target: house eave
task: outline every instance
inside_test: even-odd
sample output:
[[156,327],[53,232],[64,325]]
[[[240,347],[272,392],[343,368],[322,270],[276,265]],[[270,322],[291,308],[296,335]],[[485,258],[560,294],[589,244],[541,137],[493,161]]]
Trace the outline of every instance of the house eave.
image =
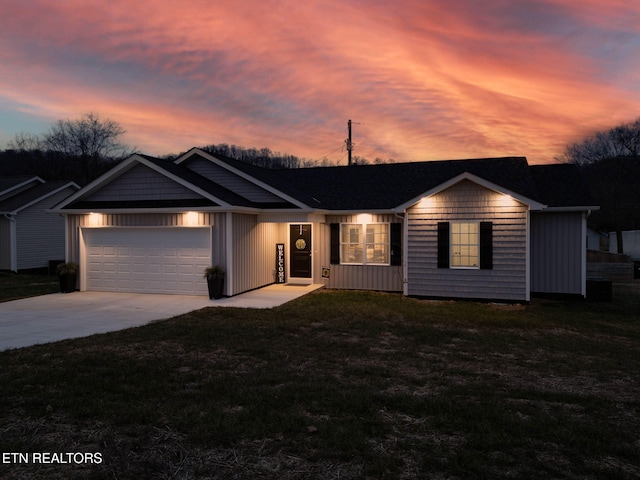
[[134,154],[127,159],[80,190],[66,199],[54,208],[59,209],[64,209],[67,205],[71,205],[80,199],[85,198],[98,190],[110,181],[134,166],[136,163],[144,165],[201,196],[206,199],[219,204],[226,208],[232,208],[232,205],[214,196],[200,188],[181,178],[169,172],[138,154]]
[[543,210],[543,214],[545,212],[553,213],[551,212],[579,212],[596,211],[601,208],[598,206],[563,206],[561,207],[548,207]]
[[92,213],[109,214],[135,214],[158,213],[182,213],[188,211],[192,211],[206,213],[241,213],[252,214],[275,213],[319,213],[318,211],[310,209],[264,209],[252,207],[232,206],[188,207],[183,206],[181,207],[171,207],[159,208],[155,207],[121,208],[65,208],[51,209],[47,210],[48,213],[61,214],[88,214]]
[[528,206],[530,210],[535,211],[540,210],[544,210],[547,206],[537,201],[515,192],[468,172],[464,172],[438,185],[418,196],[404,203],[395,209],[397,212],[402,212],[416,204],[423,199],[435,195],[452,186],[464,180],[468,180],[483,187],[501,194],[507,195]]
[[328,215],[352,215],[365,214],[380,215],[402,213],[393,208],[379,209],[371,209],[364,208],[360,209],[346,209],[344,210],[338,209],[322,211],[316,210],[315,213],[322,213]]

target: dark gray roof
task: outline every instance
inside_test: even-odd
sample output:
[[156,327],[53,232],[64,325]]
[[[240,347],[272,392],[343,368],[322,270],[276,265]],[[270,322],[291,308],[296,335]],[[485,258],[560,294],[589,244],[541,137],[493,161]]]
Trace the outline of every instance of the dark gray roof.
[[[166,172],[175,176],[204,191],[222,201],[234,206],[258,208],[287,208],[293,206],[287,202],[269,203],[252,201],[228,189],[223,186],[200,175],[184,166],[177,164],[172,161],[138,154]],[[80,199],[65,207],[67,209],[98,209],[111,208],[115,209],[134,208],[192,208],[218,206],[218,204],[205,198],[200,199],[145,200],[135,201],[88,201]]]
[[538,194],[538,198],[541,202],[550,207],[589,206],[597,206],[597,202],[591,195],[577,166],[572,164],[549,164],[547,165],[534,165],[529,167],[531,175],[536,186]]
[[[494,184],[503,189],[543,204],[555,207],[572,207],[595,206],[576,167],[564,164],[529,166],[525,157],[512,157],[345,166],[290,169],[267,169],[219,155],[214,156],[220,160],[243,173],[260,181],[314,209],[340,211],[392,210],[464,173],[472,174]],[[276,203],[260,203],[252,201],[189,169],[187,165],[177,164],[172,161],[143,156],[157,166],[231,205],[267,209],[292,208],[293,204],[285,201]],[[185,200],[184,204],[178,201],[166,205],[160,200],[143,204],[118,204],[110,201],[100,205],[89,205],[85,202],[79,201],[64,208],[110,207],[115,208],[140,207],[150,208],[168,206],[179,207],[216,205],[212,202],[197,204],[192,200]]]
[[251,165],[244,162],[216,155],[220,159],[237,169],[272,186],[311,207],[332,210],[368,210],[393,209],[409,201],[457,176],[467,172],[499,186],[504,189],[549,206],[560,207],[595,205],[576,167],[568,164],[529,166],[525,157],[510,157],[364,165],[271,170]]
[[[71,182],[65,181],[52,181],[41,184],[35,186],[19,193],[6,199],[0,203],[0,213],[7,213],[14,212],[35,201],[45,198],[49,195],[65,185],[72,185]],[[50,208],[54,206],[53,204],[49,205],[45,203],[42,208]]]
[[407,202],[461,174],[468,172],[511,191],[532,199],[536,199],[535,187],[528,172],[528,166],[525,157],[509,157],[503,158],[421,162],[372,165],[280,170],[280,175],[289,183],[320,201],[320,207],[336,210],[392,209]]
[[36,181],[38,177],[31,175],[26,175],[24,176],[18,176],[0,177],[0,194],[6,190],[14,188],[17,186],[29,181]]

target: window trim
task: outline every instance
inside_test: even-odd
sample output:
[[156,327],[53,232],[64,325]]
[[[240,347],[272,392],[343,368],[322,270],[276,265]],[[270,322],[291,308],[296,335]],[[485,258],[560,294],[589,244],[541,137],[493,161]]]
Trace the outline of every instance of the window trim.
[[[340,254],[339,265],[356,266],[380,266],[382,267],[391,265],[391,222],[341,222],[338,229],[339,235],[339,241],[338,246]],[[343,259],[342,250],[343,246],[352,244],[352,242],[343,242],[343,228],[349,225],[357,225],[361,227],[362,237],[362,262],[345,262]],[[387,237],[387,242],[375,242],[371,243],[366,241],[367,233],[367,227],[371,225],[387,225],[386,233]],[[373,262],[367,262],[367,245],[385,245],[387,252],[386,251],[387,261],[383,263]]]
[[[457,220],[450,222],[449,243],[450,248],[449,268],[460,270],[480,270],[480,222],[478,221],[471,221]],[[477,254],[475,255],[476,265],[454,265],[454,247],[456,245],[468,247],[476,246]],[[475,244],[469,243],[453,243],[454,229],[454,225],[476,225],[476,234],[477,240]],[[472,258],[472,255],[466,255],[467,257]]]

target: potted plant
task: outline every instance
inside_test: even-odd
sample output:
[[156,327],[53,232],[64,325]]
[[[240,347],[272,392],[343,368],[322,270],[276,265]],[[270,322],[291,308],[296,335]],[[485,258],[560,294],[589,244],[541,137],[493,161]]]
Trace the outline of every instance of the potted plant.
[[222,293],[224,288],[224,284],[225,272],[221,266],[217,265],[215,266],[207,267],[204,272],[204,276],[207,280],[209,295],[209,299],[218,299],[222,297]]
[[77,278],[79,267],[77,263],[71,262],[62,263],[57,266],[57,270],[59,278],[61,292],[64,293],[74,292],[76,289]]

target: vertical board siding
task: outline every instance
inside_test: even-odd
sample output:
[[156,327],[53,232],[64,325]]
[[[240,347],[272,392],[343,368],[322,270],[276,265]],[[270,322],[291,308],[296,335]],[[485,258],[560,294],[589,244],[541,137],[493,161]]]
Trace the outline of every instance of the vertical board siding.
[[582,212],[566,212],[564,213],[533,213],[531,217],[531,230],[532,234],[531,247],[531,292],[542,293],[582,294],[582,263],[587,260],[582,258],[582,239],[583,216]]
[[322,234],[322,243],[321,247],[324,254],[321,258],[322,266],[330,267],[330,278],[321,281],[329,288],[342,289],[375,290],[380,291],[401,292],[403,288],[402,266],[380,265],[330,265],[330,229],[329,224],[334,223],[401,223],[402,219],[392,215],[387,214],[383,215],[367,215],[364,222],[359,215],[350,215],[328,216],[325,224],[321,230]]
[[[441,192],[421,201],[407,210],[408,231],[407,274],[408,285],[407,294],[413,296],[463,298],[477,298],[503,300],[526,301],[528,297],[527,286],[527,225],[528,207],[508,197],[465,180]],[[437,268],[437,223],[452,221],[491,221],[493,225],[493,266],[492,270]]]
[[273,283],[275,279],[276,243],[285,243],[286,233],[286,225],[273,223],[259,223],[256,215],[244,214],[233,214],[233,264],[234,271],[232,276],[233,286],[233,293],[237,294]]

